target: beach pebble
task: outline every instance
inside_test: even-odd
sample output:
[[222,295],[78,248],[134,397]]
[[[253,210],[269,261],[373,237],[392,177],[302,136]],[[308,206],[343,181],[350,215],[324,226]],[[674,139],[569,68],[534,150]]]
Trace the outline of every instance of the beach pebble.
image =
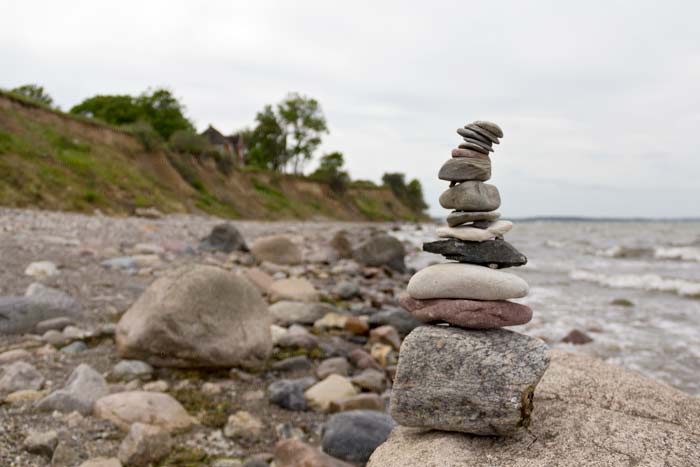
[[240,410],[235,413],[230,415],[224,428],[223,432],[226,437],[238,439],[245,439],[254,440],[259,437],[263,429],[263,424],[261,420],[247,411]]
[[173,445],[173,440],[168,432],[156,426],[136,422],[132,424],[127,435],[122,441],[119,447],[118,454],[118,458],[125,466],[134,467],[144,467],[157,462],[168,455],[172,449]]
[[333,413],[354,410],[372,410],[384,412],[385,408],[385,402],[379,395],[372,393],[362,393],[356,395],[342,398],[332,401],[329,407],[329,411]]
[[478,300],[504,300],[525,297],[528,292],[528,285],[524,280],[515,275],[477,265],[458,263],[444,263],[430,266],[419,271],[411,277],[407,289],[410,296],[417,299],[455,298]]
[[323,303],[309,303],[297,301],[281,300],[269,306],[268,309],[272,318],[275,323],[283,326],[287,326],[295,323],[304,324],[312,324],[317,320],[321,318],[327,313],[336,311],[333,306]]
[[489,221],[497,220],[500,216],[500,213],[496,211],[476,212],[456,211],[452,211],[447,217],[447,224],[451,227],[455,227],[464,223],[484,220]]
[[169,432],[185,430],[195,423],[195,419],[188,414],[181,404],[169,395],[155,392],[132,391],[113,394],[98,399],[94,405],[94,415],[98,418],[109,420],[124,431],[128,431],[132,423],[138,422],[158,426]]
[[235,274],[213,266],[194,265],[179,268],[153,282],[121,318],[118,324],[116,336],[117,350],[123,359],[140,360],[155,366],[194,367],[231,367],[235,366],[256,367],[265,362],[272,352],[272,342],[270,332],[271,319],[267,307],[258,290],[248,281]]
[[379,234],[373,236],[356,248],[353,252],[353,258],[359,263],[366,266],[377,267],[386,266],[391,269],[401,272],[404,272],[406,268],[404,260],[406,253],[404,246],[399,240],[392,236],[385,234]]
[[346,358],[342,357],[332,357],[322,361],[316,369],[316,376],[320,379],[324,379],[332,374],[343,376],[347,376],[350,370],[350,364]]
[[267,389],[268,399],[273,403],[285,409],[295,411],[302,411],[307,410],[308,406],[304,393],[305,390],[316,382],[315,378],[310,377],[295,379],[280,379],[270,384]]
[[41,400],[36,403],[36,409],[43,411],[57,411],[67,413],[76,411],[84,415],[88,415],[92,412],[94,401],[108,394],[108,386],[103,376],[88,365],[83,363],[74,369],[63,388],[53,392]]
[[418,300],[405,293],[398,297],[399,304],[410,312],[417,318],[425,323],[436,322],[445,322],[459,327],[484,329],[525,324],[532,319],[532,311],[529,306],[507,301],[490,301],[455,299],[442,299]]
[[492,137],[487,136],[487,135],[475,130],[472,125],[468,125],[463,128],[458,128],[457,132],[460,136],[478,141],[487,145],[490,146],[493,144],[499,144],[498,138]]
[[415,329],[404,341],[392,392],[390,413],[397,422],[405,426],[488,435],[507,435],[529,425],[534,390],[549,364],[548,348],[541,340],[502,329],[476,330],[426,325]]
[[491,133],[499,138],[503,138],[504,134],[500,126],[492,122],[486,121],[474,121],[473,124]]
[[479,242],[469,242],[450,238],[448,239],[424,243],[423,246],[424,251],[443,255],[447,259],[460,262],[500,268],[505,268],[527,264],[527,258],[510,244],[502,239],[497,239]]
[[230,253],[236,251],[248,251],[248,248],[242,235],[232,223],[225,223],[214,226],[209,235],[202,240],[199,245],[199,249],[206,251],[218,251],[226,253]]
[[502,237],[506,233],[512,229],[512,222],[504,220],[499,220],[494,222],[490,222],[485,228],[475,227],[469,225],[456,227],[443,226],[436,229],[436,234],[442,238],[454,238],[465,241],[480,242],[488,240],[492,240],[498,237]]
[[334,415],[323,425],[322,448],[325,453],[348,462],[363,464],[367,462],[373,451],[387,439],[396,423],[389,415],[374,410],[354,410]]
[[29,264],[25,270],[25,275],[38,278],[44,278],[54,276],[59,274],[58,266],[52,262],[48,261],[37,261]]
[[461,149],[466,149],[476,151],[484,154],[488,154],[489,152],[493,152],[493,149],[475,140],[471,140],[466,138],[463,138],[465,141],[457,146]]
[[313,407],[322,411],[328,411],[331,402],[337,399],[354,395],[358,392],[348,378],[336,374],[332,374],[323,380],[315,384],[305,391],[305,396],[309,404]]
[[31,431],[24,441],[23,446],[26,451],[33,454],[41,455],[50,459],[58,443],[58,436],[55,430],[41,432],[39,431]]
[[257,238],[250,247],[252,254],[260,261],[266,261],[274,264],[285,265],[293,265],[301,263],[303,259],[302,252],[297,245],[284,235],[275,235]]
[[490,179],[491,175],[491,164],[490,159],[484,158],[460,157],[458,158],[452,158],[445,162],[440,169],[438,176],[439,179],[448,181],[461,182],[470,180],[485,181]]
[[0,368],[0,394],[5,393],[5,394],[23,390],[37,390],[41,388],[45,380],[44,376],[32,365],[23,361],[17,361]]
[[495,186],[477,181],[466,181],[448,189],[441,194],[439,201],[441,206],[448,209],[454,209],[462,211],[492,211],[498,208],[501,203],[500,196],[498,190]]
[[288,278],[286,279],[277,280],[270,285],[269,290],[270,301],[275,302],[283,300],[305,302],[317,302],[321,295],[311,282],[304,278]]

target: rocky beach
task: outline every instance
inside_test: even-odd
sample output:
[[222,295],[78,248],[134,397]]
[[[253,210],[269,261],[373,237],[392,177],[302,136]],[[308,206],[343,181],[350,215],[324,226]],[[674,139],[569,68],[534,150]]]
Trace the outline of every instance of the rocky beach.
[[[120,218],[4,208],[0,212],[0,314],[0,365],[0,466],[80,466],[145,465],[167,466],[360,465],[393,433],[375,453],[369,465],[423,465],[428,452],[436,465],[552,465],[552,460],[571,452],[572,465],[621,465],[640,458],[638,465],[697,465],[699,398],[589,356],[637,361],[623,349],[607,355],[609,342],[624,342],[624,336],[594,323],[557,315],[542,298],[546,290],[557,290],[541,271],[548,258],[521,232],[541,228],[535,223],[519,223],[508,235],[529,258],[522,275],[530,284],[530,297],[516,300],[533,308],[532,320],[511,329],[545,339],[552,349],[550,366],[537,387],[530,429],[502,438],[420,432],[397,426],[387,410],[402,341],[421,322],[399,306],[412,273],[442,258],[419,250],[423,241],[436,241],[436,226],[362,223],[235,221],[222,228],[220,218],[183,215]],[[642,320],[646,304],[632,289],[596,288],[600,300],[630,298]],[[583,346],[560,342],[574,326],[594,341]],[[671,374],[668,381],[693,394],[693,384],[681,371]],[[496,309],[492,320],[522,318],[522,309]],[[627,262],[591,247],[589,257]],[[653,305],[679,297],[667,291],[648,301]],[[544,224],[549,241],[557,241],[556,224]],[[565,287],[592,287],[591,281],[573,281]],[[664,379],[653,367],[641,365],[642,372]],[[604,315],[631,307],[613,305]],[[669,334],[677,345],[695,345]],[[548,294],[560,310],[562,298]],[[683,298],[690,308],[696,304],[692,298]],[[628,429],[638,430],[634,443]],[[577,430],[588,434],[582,443]]]

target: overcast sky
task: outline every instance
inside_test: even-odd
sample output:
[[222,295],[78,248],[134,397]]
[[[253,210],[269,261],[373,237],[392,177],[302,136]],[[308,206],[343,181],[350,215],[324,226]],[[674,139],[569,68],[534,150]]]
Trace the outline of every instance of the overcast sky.
[[352,177],[378,181],[384,171],[401,171],[422,181],[432,214],[445,215],[437,200],[447,183],[437,180],[437,171],[460,141],[455,128],[477,119],[495,120],[506,134],[493,156],[493,183],[499,187],[504,215],[679,216],[700,216],[700,49],[699,2],[617,1],[560,2],[484,1],[345,2],[323,1],[68,1],[0,0],[0,87],[9,88],[28,83],[41,83],[64,110],[95,93],[138,93],[150,86],[169,86],[187,106],[187,113],[201,131],[210,123],[226,133],[251,124],[257,111],[293,90],[319,99],[331,128],[320,152],[343,151]]

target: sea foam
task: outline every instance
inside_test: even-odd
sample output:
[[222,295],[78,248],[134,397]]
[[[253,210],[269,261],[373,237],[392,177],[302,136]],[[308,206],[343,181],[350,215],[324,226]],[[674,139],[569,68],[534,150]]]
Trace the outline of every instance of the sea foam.
[[671,292],[683,297],[694,298],[700,298],[700,283],[679,279],[664,278],[654,274],[636,275],[632,274],[609,275],[583,270],[574,270],[570,272],[569,277],[573,280],[585,281],[595,283],[613,288],[623,288],[638,289],[652,291]]

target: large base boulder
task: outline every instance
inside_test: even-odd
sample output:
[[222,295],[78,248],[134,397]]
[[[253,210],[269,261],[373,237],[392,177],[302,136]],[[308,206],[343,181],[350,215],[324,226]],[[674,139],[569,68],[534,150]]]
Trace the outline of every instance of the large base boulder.
[[595,359],[558,350],[550,350],[551,364],[538,386],[534,402],[536,406],[529,429],[509,437],[487,437],[434,431],[428,432],[402,427],[395,429],[388,440],[374,452],[367,467],[422,467],[432,465],[444,467],[517,467],[650,466],[687,467],[700,465],[700,399],[683,393],[666,385]]
[[266,305],[256,287],[245,279],[225,270],[210,266],[183,267],[170,275],[160,278],[153,283],[124,315],[117,326],[116,337],[118,351],[123,358],[143,360],[155,366],[178,367],[257,367],[269,357],[272,351],[270,329],[271,319]]
[[484,435],[500,435],[511,434],[528,425],[533,408],[532,399],[535,388],[549,364],[546,344],[538,339],[502,329],[470,330],[453,327],[427,325],[419,327],[410,333],[403,342],[391,399],[391,414],[398,423],[406,426],[463,432]]

